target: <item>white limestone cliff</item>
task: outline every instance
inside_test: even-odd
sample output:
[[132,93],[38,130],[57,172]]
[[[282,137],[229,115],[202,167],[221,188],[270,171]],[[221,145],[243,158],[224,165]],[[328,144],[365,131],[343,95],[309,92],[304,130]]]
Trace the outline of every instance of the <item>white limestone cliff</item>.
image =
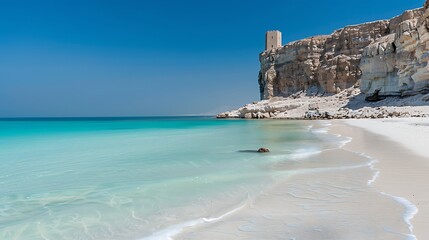
[[411,95],[421,92],[429,92],[429,69],[427,64],[429,60],[429,19],[428,0],[423,8],[407,11],[395,18],[350,26],[335,31],[330,35],[313,37],[293,42],[281,47],[266,51],[260,54],[261,69],[259,75],[259,80],[261,99],[270,99],[274,97],[286,97],[300,91],[307,91],[318,95],[338,93],[353,86],[360,86],[362,92],[368,96],[372,95],[376,92],[380,95],[400,95],[404,96]]

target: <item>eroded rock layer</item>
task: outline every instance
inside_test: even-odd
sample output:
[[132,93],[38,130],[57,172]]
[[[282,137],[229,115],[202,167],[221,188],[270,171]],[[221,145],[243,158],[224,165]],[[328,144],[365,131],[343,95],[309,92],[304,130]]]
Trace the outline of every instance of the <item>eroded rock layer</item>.
[[312,37],[290,43],[282,47],[266,51],[260,54],[261,69],[259,75],[259,80],[261,99],[269,99],[273,97],[286,97],[300,91],[307,91],[313,94],[337,93],[352,86],[360,85],[361,91],[369,96],[376,92],[380,95],[408,95],[429,90],[429,69],[427,65],[429,58],[429,19],[428,0],[423,8],[407,11],[395,18],[350,26],[335,31],[330,35]]

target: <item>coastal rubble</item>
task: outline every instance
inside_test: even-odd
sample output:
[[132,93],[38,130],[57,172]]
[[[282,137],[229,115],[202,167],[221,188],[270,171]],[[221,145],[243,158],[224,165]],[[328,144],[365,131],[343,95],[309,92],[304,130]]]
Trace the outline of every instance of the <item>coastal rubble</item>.
[[350,119],[373,118],[388,118],[411,117],[429,117],[429,107],[427,101],[429,101],[429,94],[424,95],[422,94],[406,97],[390,97],[379,101],[373,102],[365,101],[365,97],[356,86],[351,88],[344,90],[337,94],[322,96],[314,96],[302,91],[285,98],[277,97],[248,104],[241,108],[231,111],[218,114],[216,118],[232,118],[255,119],[307,119],[311,120],[320,119]]

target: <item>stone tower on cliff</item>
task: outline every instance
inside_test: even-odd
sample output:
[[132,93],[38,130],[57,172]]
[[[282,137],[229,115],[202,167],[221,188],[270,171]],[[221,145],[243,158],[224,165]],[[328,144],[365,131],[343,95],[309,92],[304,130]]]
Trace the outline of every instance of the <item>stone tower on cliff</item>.
[[276,30],[274,31],[270,31],[266,32],[266,45],[265,49],[266,51],[269,50],[283,46],[282,45],[282,35],[280,31]]

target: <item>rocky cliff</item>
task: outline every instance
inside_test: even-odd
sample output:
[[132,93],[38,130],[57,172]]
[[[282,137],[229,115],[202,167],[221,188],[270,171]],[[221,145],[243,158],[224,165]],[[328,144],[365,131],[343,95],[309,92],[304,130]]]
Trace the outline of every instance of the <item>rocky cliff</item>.
[[427,65],[429,60],[429,0],[427,0],[423,8],[407,11],[395,18],[350,26],[335,31],[330,35],[312,37],[290,43],[282,47],[260,53],[261,69],[259,75],[259,80],[261,99],[270,99],[274,97],[286,97],[300,91],[305,91],[314,94],[338,93],[353,86],[360,85],[361,91],[368,96],[377,93],[381,95],[411,95],[415,93],[429,91],[429,69]]

